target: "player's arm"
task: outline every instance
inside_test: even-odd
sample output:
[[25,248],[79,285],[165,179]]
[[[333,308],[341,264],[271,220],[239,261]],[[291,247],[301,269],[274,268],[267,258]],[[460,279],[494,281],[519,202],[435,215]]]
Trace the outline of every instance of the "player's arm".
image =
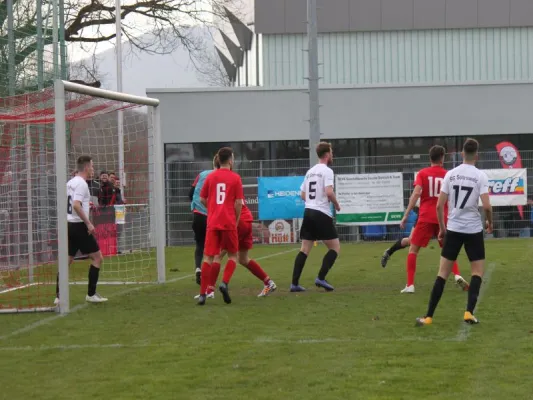
[[334,176],[333,172],[330,168],[326,173],[324,178],[325,180],[325,186],[326,194],[328,199],[334,206],[336,211],[340,211],[340,206],[336,198],[336,196],[334,190]]
[[485,215],[487,223],[487,229],[488,233],[492,233],[493,221],[493,211],[492,206],[490,202],[489,192],[488,177],[483,172],[480,184],[481,185],[480,192],[480,198]]
[[[75,192],[73,198],[73,203],[72,207],[76,213],[85,224],[90,234],[94,233],[94,227],[89,219],[89,216],[85,214],[84,209],[83,211],[82,201],[84,197],[84,194],[80,192]],[[88,186],[87,189],[88,191]]]
[[415,208],[416,204],[420,198],[422,193],[422,186],[421,186],[417,184],[414,189],[410,197],[408,206],[404,214],[404,218],[406,219],[412,210]]
[[200,202],[201,202],[203,206],[207,208],[207,199],[209,195],[210,177],[208,175],[204,182],[203,186],[200,193]]
[[446,230],[446,222],[444,218],[444,213],[445,207],[448,201],[448,197],[450,190],[450,180],[449,173],[447,173],[443,181],[437,203],[437,216],[441,233],[444,233]]
[[305,177],[304,180],[301,185],[300,188],[300,195],[301,199],[305,201],[306,200],[305,183]]
[[236,190],[236,194],[234,206],[236,218],[237,226],[239,223],[242,209],[244,198],[243,187],[241,178],[237,174]]

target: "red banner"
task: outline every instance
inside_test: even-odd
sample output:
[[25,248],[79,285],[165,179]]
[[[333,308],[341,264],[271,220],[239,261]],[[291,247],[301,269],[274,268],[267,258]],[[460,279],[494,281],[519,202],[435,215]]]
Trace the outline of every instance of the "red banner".
[[[521,157],[519,151],[512,143],[508,142],[501,142],[495,146],[498,152],[501,165],[503,169],[509,169],[522,168],[522,162]],[[520,215],[523,220],[524,214],[523,206],[517,206]]]

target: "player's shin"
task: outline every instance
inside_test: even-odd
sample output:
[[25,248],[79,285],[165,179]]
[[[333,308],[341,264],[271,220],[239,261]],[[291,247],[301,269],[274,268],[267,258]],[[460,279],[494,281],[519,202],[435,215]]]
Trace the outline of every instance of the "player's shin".
[[227,285],[228,285],[235,271],[236,267],[236,261],[234,257],[231,257],[227,262],[224,269],[223,278],[223,283]]
[[482,279],[479,275],[473,275],[471,279],[470,286],[468,292],[468,296],[467,311],[473,314],[478,300]]
[[201,269],[202,262],[204,250],[203,246],[197,244],[195,250],[195,269]]
[[396,251],[400,250],[406,247],[406,246],[403,245],[402,240],[404,239],[398,239],[387,251],[387,252],[389,255],[393,255]]
[[208,262],[204,261],[202,265],[201,274],[200,295],[205,295],[210,282],[211,272],[211,266]]
[[428,312],[427,310],[426,317],[432,318],[439,302],[442,296],[446,281],[443,277],[438,276],[435,282],[432,290],[428,307]]
[[213,262],[212,266],[211,264],[211,277],[209,285],[210,287],[207,289],[212,290],[210,289],[214,290],[215,285],[219,275],[221,266],[220,263],[216,262]]
[[406,272],[407,270],[407,286],[409,286],[414,285],[414,280],[416,272],[417,264],[417,253],[409,253],[407,259]]
[[90,265],[89,269],[88,278],[88,296],[91,297],[95,295],[96,293],[96,289],[99,277],[100,268],[98,268],[94,265]]
[[293,272],[292,283],[295,287],[299,285],[299,280],[304,268],[307,257],[308,256],[304,253],[300,251],[297,255],[295,259]]
[[268,284],[270,279],[268,275],[255,260],[249,260],[248,262],[245,266],[252,274],[260,280],[266,285]]
[[330,269],[331,269],[335,262],[337,258],[338,254],[335,250],[330,249],[326,254],[323,259],[322,265],[318,275],[318,279],[321,280],[325,280],[326,277]]

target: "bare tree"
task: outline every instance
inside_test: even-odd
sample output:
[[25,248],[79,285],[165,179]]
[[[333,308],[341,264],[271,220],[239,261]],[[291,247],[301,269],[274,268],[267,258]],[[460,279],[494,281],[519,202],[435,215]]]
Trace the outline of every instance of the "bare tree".
[[[190,28],[198,25],[212,27],[214,22],[226,19],[224,7],[230,5],[234,9],[239,8],[239,0],[125,0],[121,6],[122,32],[136,51],[156,54],[168,54],[181,47],[187,50],[196,69],[205,58],[206,46],[205,36],[195,34],[195,30]],[[115,27],[115,0],[64,0],[65,21],[63,35],[66,43],[77,43],[88,48],[92,45],[113,40],[116,36]],[[32,71],[31,75],[34,80],[37,67],[36,52],[38,47],[36,2],[32,0],[12,0],[15,44],[15,71],[17,87],[26,87],[28,83],[28,71]],[[8,13],[7,0],[0,0],[0,91],[8,85],[10,50],[9,35],[7,31]],[[53,42],[51,0],[43,0],[41,9],[43,30],[42,45],[47,46]],[[50,50],[48,50],[47,65],[51,63]]]
[[197,68],[197,75],[200,80],[211,86],[221,86],[228,87],[233,85],[230,79],[219,56],[214,48],[213,49],[204,51],[200,56],[200,61]]

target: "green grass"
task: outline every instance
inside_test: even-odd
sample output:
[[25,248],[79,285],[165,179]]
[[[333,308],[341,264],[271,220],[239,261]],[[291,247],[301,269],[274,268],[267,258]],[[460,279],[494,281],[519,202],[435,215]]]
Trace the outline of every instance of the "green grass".
[[[425,312],[430,290],[435,278],[439,256],[438,248],[428,248],[419,255],[415,295],[399,295],[405,280],[405,250],[394,255],[385,270],[378,263],[385,244],[346,245],[328,279],[338,288],[333,294],[320,292],[311,286],[324,253],[324,246],[316,247],[308,260],[301,283],[310,290],[300,296],[288,293],[295,251],[278,254],[292,247],[257,247],[252,253],[260,262],[278,284],[279,290],[268,298],[256,298],[262,284],[242,268],[238,268],[231,285],[234,303],[225,306],[219,294],[204,307],[197,307],[192,299],[198,289],[191,276],[193,249],[168,249],[167,279],[180,279],[168,284],[138,287],[102,286],[99,291],[110,298],[107,304],[83,306],[64,318],[52,314],[0,315],[0,367],[2,371],[0,398],[11,399],[212,399],[248,400],[253,399],[408,399],[415,397],[426,399],[531,399],[529,382],[533,360],[532,260],[533,250],[530,239],[487,242],[487,254],[490,277],[484,284],[477,314],[482,324],[468,329],[461,322],[467,296],[449,281],[432,326],[415,329],[413,320]],[[85,286],[75,286],[70,288],[73,306],[84,304]],[[459,261],[463,276],[470,276],[463,256]]]

